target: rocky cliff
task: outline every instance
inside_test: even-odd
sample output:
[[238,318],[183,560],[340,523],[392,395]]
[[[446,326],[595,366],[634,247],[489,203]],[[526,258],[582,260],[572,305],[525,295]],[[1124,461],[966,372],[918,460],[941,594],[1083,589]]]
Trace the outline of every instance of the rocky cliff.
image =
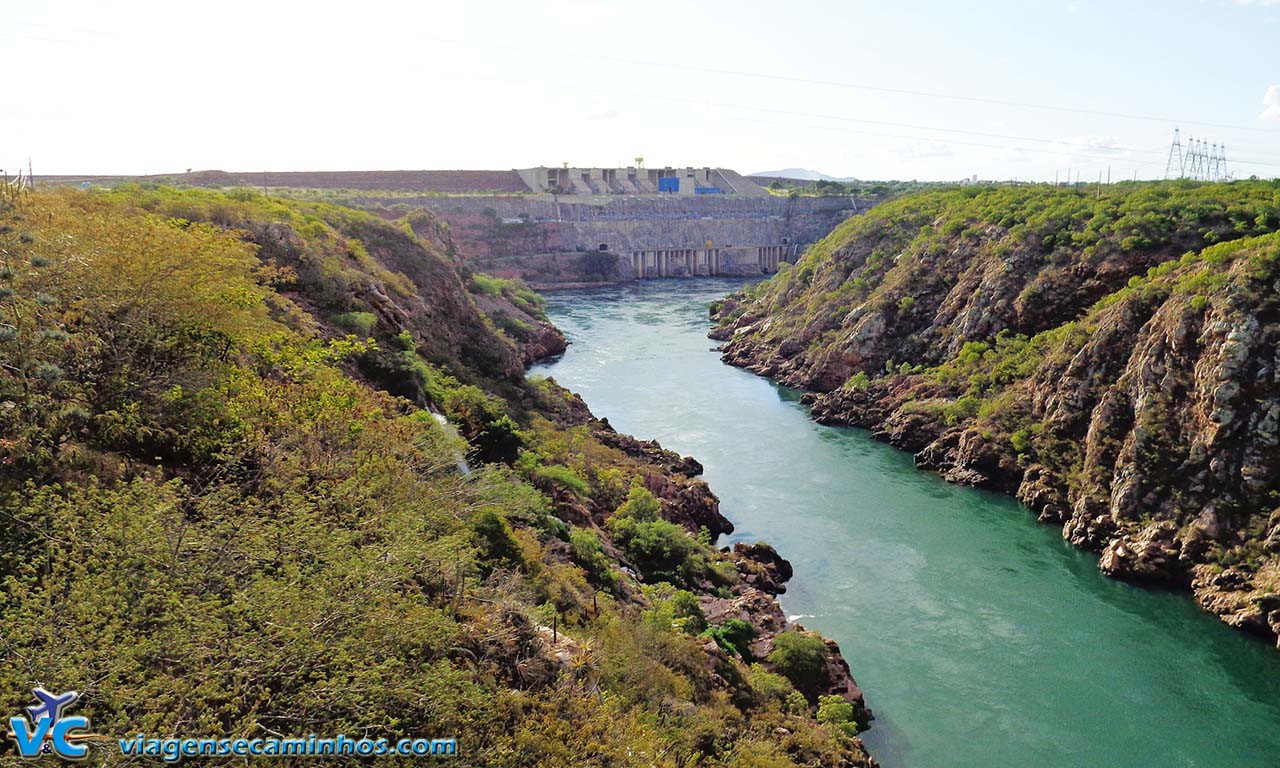
[[1013,493],[1044,521],[1061,525],[1069,541],[1100,553],[1100,568],[1113,576],[1190,588],[1200,604],[1230,624],[1276,641],[1280,629],[1280,314],[1280,204],[1280,186],[1260,181],[1223,185],[1162,184],[1125,186],[1086,196],[1047,188],[961,190],[910,196],[846,223],[794,267],[748,294],[731,297],[716,307],[725,360],[806,390],[816,420],[859,426],[916,455],[918,465],[956,481]]
[[[791,570],[768,546],[719,551],[711,537],[731,529],[695,461],[616,432],[551,380],[527,381],[523,364],[564,346],[527,287],[469,271],[452,257],[445,228],[419,218],[393,222],[333,205],[162,188],[27,193],[0,202],[0,598],[6,609],[0,640],[10,664],[0,665],[4,707],[18,713],[36,685],[76,687],[99,733],[176,733],[244,737],[269,733],[457,737],[459,760],[473,766],[650,765],[874,765],[856,734],[870,717],[835,646],[785,623],[774,599]],[[76,632],[50,634],[41,629],[63,624],[76,612]]]

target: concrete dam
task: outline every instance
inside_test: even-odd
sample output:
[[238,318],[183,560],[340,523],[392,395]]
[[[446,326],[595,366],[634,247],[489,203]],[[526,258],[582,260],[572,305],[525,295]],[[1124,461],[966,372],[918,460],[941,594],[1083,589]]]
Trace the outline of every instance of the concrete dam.
[[427,208],[447,223],[459,256],[475,269],[502,277],[519,277],[539,289],[586,283],[689,276],[745,276],[775,273],[782,262],[793,263],[808,246],[824,237],[840,222],[873,206],[879,200],[844,197],[791,197],[774,195],[746,177],[728,170],[703,168],[664,175],[665,171],[639,175],[632,169],[536,169],[519,172],[531,194],[427,197],[401,201]]
[[523,196],[517,197],[424,198],[419,202],[446,222],[459,256],[475,269],[501,276],[518,276],[533,284],[604,281],[701,275],[754,275],[775,273],[780,262],[791,262],[846,218],[873,205],[870,200],[856,202],[846,198],[793,198],[687,197],[629,196],[621,199],[593,200]]

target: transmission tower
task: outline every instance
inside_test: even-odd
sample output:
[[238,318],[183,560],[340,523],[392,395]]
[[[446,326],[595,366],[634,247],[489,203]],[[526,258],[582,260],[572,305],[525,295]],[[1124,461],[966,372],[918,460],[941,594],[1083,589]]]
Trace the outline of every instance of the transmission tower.
[[1227,169],[1226,149],[1225,144],[1221,145],[1215,145],[1215,150],[1212,166],[1212,176],[1213,180],[1226,180],[1231,179]]
[[1194,141],[1194,146],[1191,151],[1191,159],[1187,170],[1186,175],[1195,180],[1201,180],[1207,176],[1207,166],[1208,152],[1206,142],[1198,139]]
[[1180,138],[1180,128],[1175,128],[1175,132],[1173,141],[1171,145],[1166,168],[1165,179],[1182,178],[1183,172],[1184,160]]
[[1188,138],[1185,154],[1182,147],[1179,130],[1175,128],[1175,134],[1166,168],[1166,178],[1187,178],[1203,181],[1212,181],[1229,180],[1231,177],[1228,170],[1225,144],[1221,145],[1196,138]]

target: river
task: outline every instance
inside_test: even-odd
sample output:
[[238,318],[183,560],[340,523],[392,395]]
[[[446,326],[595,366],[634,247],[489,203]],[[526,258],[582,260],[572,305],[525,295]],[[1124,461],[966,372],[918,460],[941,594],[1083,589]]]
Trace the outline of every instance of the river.
[[563,359],[534,369],[581,394],[597,416],[607,417],[616,428],[698,459],[736,532],[727,541],[763,539],[773,544],[796,568],[782,607],[802,623],[838,641],[877,718],[863,738],[884,768],[1117,768],[1140,767],[1273,768],[1280,765],[1280,653],[1201,612],[1186,595],[1140,588],[1101,576],[1094,556],[1074,549],[1009,497],[952,485],[914,468],[911,456],[872,440],[867,432],[812,423],[795,392],[720,362],[708,333],[707,304],[741,286],[741,281],[695,278],[548,294],[548,314],[572,342]]

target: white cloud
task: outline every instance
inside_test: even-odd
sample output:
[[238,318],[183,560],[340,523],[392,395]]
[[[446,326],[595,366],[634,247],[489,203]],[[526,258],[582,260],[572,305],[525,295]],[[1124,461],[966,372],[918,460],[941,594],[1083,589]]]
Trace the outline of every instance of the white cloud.
[[589,113],[585,115],[585,120],[596,121],[604,121],[615,120],[619,118],[620,114],[616,109],[608,108],[603,110]]
[[1264,95],[1262,102],[1264,106],[1264,110],[1259,117],[1263,120],[1280,120],[1280,85],[1271,85]]

